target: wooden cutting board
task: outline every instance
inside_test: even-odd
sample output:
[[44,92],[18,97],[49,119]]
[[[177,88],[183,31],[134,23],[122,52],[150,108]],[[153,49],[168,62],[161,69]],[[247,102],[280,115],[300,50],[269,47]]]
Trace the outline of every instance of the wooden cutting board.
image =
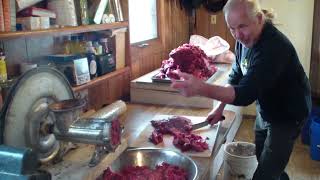
[[89,167],[88,164],[94,151],[94,146],[85,144],[79,144],[80,147],[70,152],[65,156],[64,155],[63,161],[59,163],[46,168],[45,169],[49,171],[52,176],[52,180],[94,180],[98,178],[108,166],[110,166],[114,160],[116,160],[121,153],[125,151],[128,145],[126,138],[122,138],[121,143],[114,152],[110,152],[103,157],[98,165],[94,167]]
[[[149,141],[149,138],[151,134],[154,129],[154,127],[152,127],[151,123],[149,123],[134,142],[133,142],[131,146],[136,147],[152,147],[169,149],[181,152],[180,150],[173,145],[173,136],[169,135],[164,135],[163,140],[164,142],[157,145],[155,145]],[[205,140],[208,136],[209,139],[205,141],[209,144],[209,149],[203,152],[198,152],[192,151],[182,152],[183,153],[190,156],[197,157],[210,157],[214,146],[218,130],[218,125],[212,127],[208,125],[208,126],[198,129],[192,132],[194,134],[202,136]],[[191,120],[192,124],[197,123],[204,121],[206,117],[192,116],[182,116],[188,118]],[[152,120],[156,120],[167,119],[167,118],[173,116],[171,115],[157,115],[152,118]]]

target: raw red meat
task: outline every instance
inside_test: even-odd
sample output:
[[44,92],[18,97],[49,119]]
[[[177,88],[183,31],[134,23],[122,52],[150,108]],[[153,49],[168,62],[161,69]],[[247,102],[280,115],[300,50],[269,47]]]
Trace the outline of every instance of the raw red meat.
[[159,132],[155,131],[153,131],[150,138],[149,138],[152,143],[154,144],[158,144],[162,142],[163,142],[163,134]]
[[110,168],[108,168],[104,171],[103,178],[105,180],[187,180],[188,175],[186,171],[180,167],[163,162],[161,165],[157,165],[155,170],[153,170],[146,166],[129,166],[122,169],[120,173],[116,173],[112,172]]
[[160,73],[155,77],[163,79],[167,77],[175,79],[180,79],[180,78],[176,72],[176,70],[179,70],[186,73],[192,74],[197,77],[203,80],[207,80],[210,77],[217,71],[216,67],[209,64],[210,60],[210,58],[205,54],[203,50],[200,49],[200,47],[194,45],[188,44],[183,44],[183,45],[171,51],[169,55],[171,57],[167,60],[163,60],[161,66]]
[[181,132],[190,133],[192,130],[192,124],[190,119],[184,117],[178,116],[174,116],[167,119],[159,120],[155,121],[151,121],[152,126],[159,132],[165,134],[174,134],[173,131],[177,131]]
[[118,119],[114,119],[111,123],[111,130],[110,128],[111,134],[111,143],[112,147],[117,147],[121,142],[121,127],[120,123]]
[[173,144],[182,151],[188,151],[192,149],[193,150],[198,152],[202,152],[208,149],[208,145],[202,137],[194,134],[178,133],[174,135],[174,137]]
[[208,149],[208,145],[204,139],[200,136],[191,133],[192,129],[192,124],[190,119],[184,117],[178,116],[173,116],[173,117],[166,119],[155,121],[151,121],[152,125],[155,129],[149,138],[152,143],[157,144],[163,142],[163,134],[170,134],[174,136],[173,143],[177,148],[181,149],[182,152],[192,150],[199,152],[202,152]]

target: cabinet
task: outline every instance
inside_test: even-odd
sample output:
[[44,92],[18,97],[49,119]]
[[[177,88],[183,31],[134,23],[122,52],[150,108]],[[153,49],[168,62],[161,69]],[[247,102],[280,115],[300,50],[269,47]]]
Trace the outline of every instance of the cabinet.
[[[25,61],[30,61],[31,57],[33,59],[38,63],[43,63],[43,56],[58,52],[56,46],[61,46],[61,42],[57,44],[56,39],[66,35],[95,32],[123,28],[128,28],[129,24],[128,21],[123,21],[114,23],[102,24],[86,25],[74,27],[67,27],[42,30],[7,32],[0,32],[0,41],[7,52],[8,59],[7,57],[8,75],[15,76],[19,74],[19,65]],[[76,86],[72,88],[76,95],[77,96],[86,96],[88,99],[87,109],[98,109],[119,99],[124,98],[129,95],[129,86],[131,73],[131,69],[129,45],[129,33],[127,29],[125,36],[125,67],[99,77],[81,86]],[[124,19],[128,19],[126,15]],[[124,6],[125,9],[128,6]]]

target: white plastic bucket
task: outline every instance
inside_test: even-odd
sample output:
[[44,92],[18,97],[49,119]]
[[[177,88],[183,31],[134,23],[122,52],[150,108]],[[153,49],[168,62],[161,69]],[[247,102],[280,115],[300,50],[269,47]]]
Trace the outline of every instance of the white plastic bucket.
[[226,180],[248,180],[252,179],[253,176],[258,164],[255,153],[255,144],[250,143],[246,142],[230,142],[232,143],[227,143],[224,147],[224,167],[223,171],[224,173],[223,179]]

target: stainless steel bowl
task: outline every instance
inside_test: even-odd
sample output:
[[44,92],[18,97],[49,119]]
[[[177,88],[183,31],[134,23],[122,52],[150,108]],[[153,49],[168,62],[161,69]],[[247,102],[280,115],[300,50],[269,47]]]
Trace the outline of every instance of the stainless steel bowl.
[[196,180],[198,177],[198,169],[195,163],[192,159],[187,156],[177,152],[170,150],[161,149],[157,148],[130,148],[124,152],[112,163],[111,168],[112,171],[118,172],[126,166],[148,166],[151,168],[155,168],[159,164],[163,162],[170,163],[168,164],[176,165],[184,169],[188,172],[188,180]]

